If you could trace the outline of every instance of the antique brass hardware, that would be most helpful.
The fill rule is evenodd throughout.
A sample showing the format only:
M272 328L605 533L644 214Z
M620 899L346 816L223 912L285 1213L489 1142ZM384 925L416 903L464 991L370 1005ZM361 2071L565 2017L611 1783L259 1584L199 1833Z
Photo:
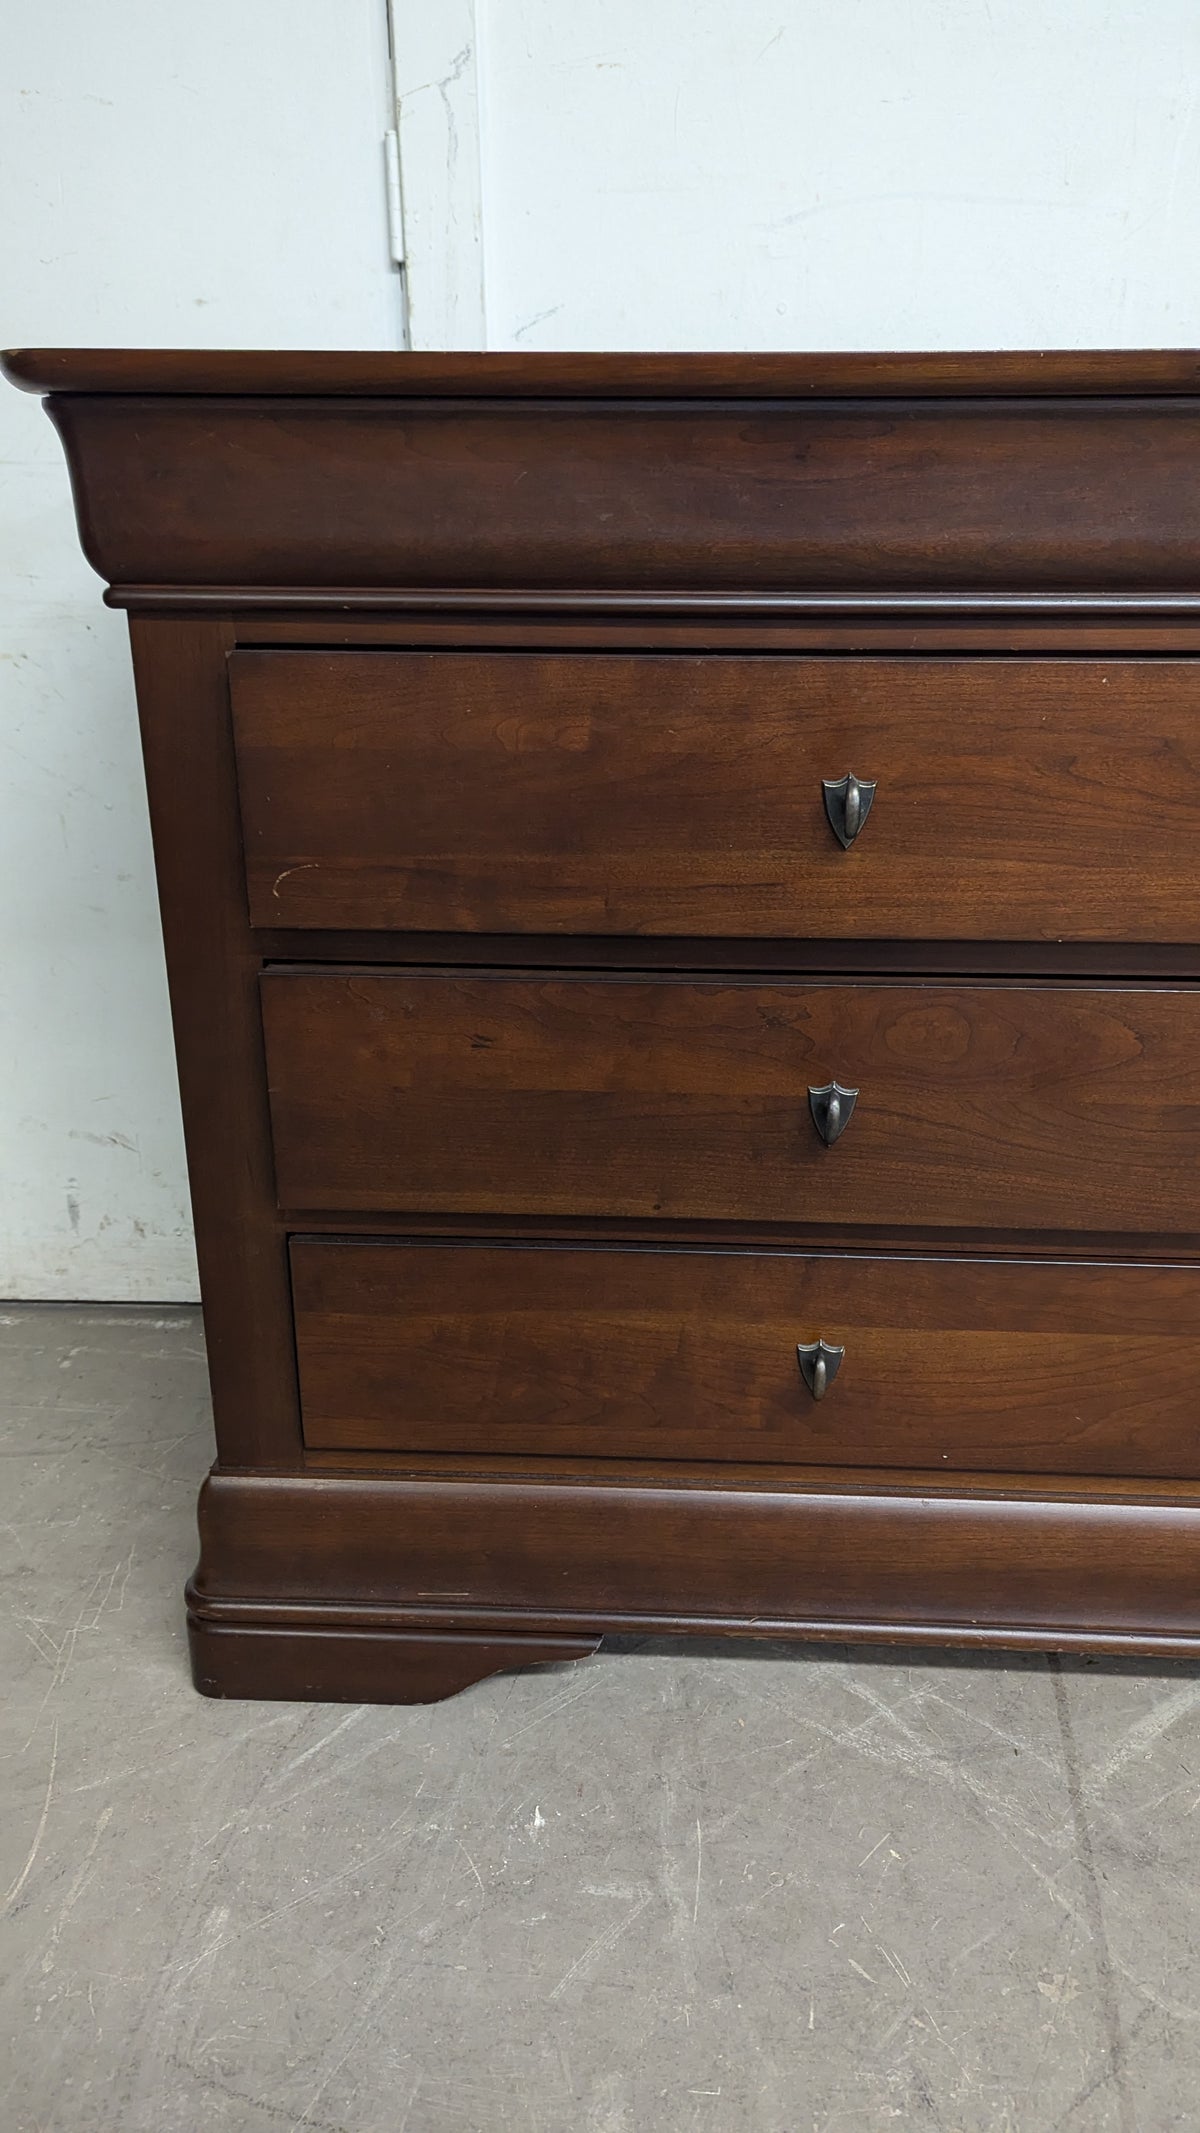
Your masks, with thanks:
M811 1115L817 1131L827 1146L832 1145L845 1130L853 1114L859 1093L858 1089L844 1086L835 1080L820 1087L809 1086L808 1095Z
M852 772L838 780L823 779L824 805L831 828L843 847L848 849L860 833L870 812L876 792L876 781L860 780Z
M797 1345L797 1354L800 1370L805 1383L815 1400L822 1400L837 1374L845 1354L845 1346L834 1346L819 1338L813 1343Z

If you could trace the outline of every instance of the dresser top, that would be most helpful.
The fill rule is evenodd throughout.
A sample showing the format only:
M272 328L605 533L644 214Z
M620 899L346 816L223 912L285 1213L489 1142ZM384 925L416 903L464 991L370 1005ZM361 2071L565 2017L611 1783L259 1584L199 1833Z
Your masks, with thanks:
M461 398L492 397L707 399L717 397L764 399L1200 395L1200 350L1022 351L952 353L470 353L17 349L0 356L4 375L23 389L44 393Z

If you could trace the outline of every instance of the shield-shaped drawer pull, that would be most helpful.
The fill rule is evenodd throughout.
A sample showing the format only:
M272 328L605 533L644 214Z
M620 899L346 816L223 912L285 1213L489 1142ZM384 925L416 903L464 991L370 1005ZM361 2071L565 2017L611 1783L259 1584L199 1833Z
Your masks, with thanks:
M859 1093L858 1089L841 1085L836 1080L822 1086L807 1088L811 1117L818 1133L827 1146L831 1146L845 1130L851 1119Z
M864 826L871 809L876 791L876 781L861 780L851 773L838 780L822 780L826 814L834 834L845 850L851 846Z
M799 1366L804 1382L815 1400L821 1400L837 1375L845 1354L845 1346L834 1346L820 1338L810 1344L798 1344L797 1351Z

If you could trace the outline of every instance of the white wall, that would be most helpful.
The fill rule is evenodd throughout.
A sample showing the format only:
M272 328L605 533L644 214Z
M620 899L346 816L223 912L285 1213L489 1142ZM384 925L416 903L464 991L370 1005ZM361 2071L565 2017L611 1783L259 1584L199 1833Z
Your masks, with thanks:
M542 348L756 348L1188 344L1200 343L1200 6L1182 0L577 0L394 0L414 344ZM386 113L385 0L59 0L0 12L0 339L12 343L391 347L400 341L399 281L388 265L379 146ZM195 1292L181 1143L123 620L106 612L76 544L59 444L35 401L0 390L0 907L0 1294L176 1300Z
M1200 7L1192 0L695 0L476 0L487 344L498 348L884 348L1196 344L1200 339Z
M398 346L399 280L388 264L379 142L387 120L386 27L380 0L104 0L55 0L3 9L0 36L0 333L2 345ZM0 386L0 1294L179 1301L196 1289L162 959L124 621L100 606L101 586L79 554L61 449L37 400Z

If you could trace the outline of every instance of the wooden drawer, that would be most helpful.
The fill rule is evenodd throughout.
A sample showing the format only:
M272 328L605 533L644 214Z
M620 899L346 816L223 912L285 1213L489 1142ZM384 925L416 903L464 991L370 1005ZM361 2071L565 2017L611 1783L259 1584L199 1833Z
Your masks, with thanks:
M1200 934L1200 673L1194 660L1072 658L853 658L707 655L244 651L230 661L250 908L256 926L600 935L1188 941ZM848 850L826 818L824 782L850 774L877 787L868 818Z
M262 987L279 1203L294 1210L500 1214L1177 1233L1200 1231L1200 989L757 982L292 970L267 974ZM831 1147L819 1137L807 1093L836 1081L860 1093L848 1125Z
M1200 1472L1200 1269L626 1249L295 1241L291 1248L305 1442L312 1448L682 1459L1183 1476ZM796 1350L821 1338L845 1352L819 1401L802 1378Z

